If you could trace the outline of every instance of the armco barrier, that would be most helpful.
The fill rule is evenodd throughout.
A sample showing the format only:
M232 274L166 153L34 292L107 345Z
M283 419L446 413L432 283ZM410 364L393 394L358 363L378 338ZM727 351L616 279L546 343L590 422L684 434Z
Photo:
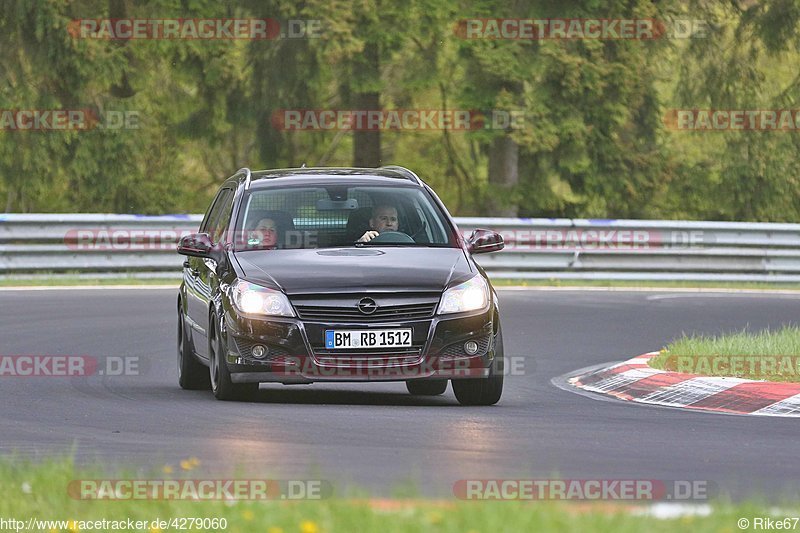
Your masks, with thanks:
M475 256L492 278L539 279L693 280L789 282L800 281L800 224L631 220L460 218L456 222L465 236L477 227L493 229L505 236L506 249L498 253ZM83 214L0 214L0 276L71 272L173 277L179 275L183 258L175 253L175 244L181 235L196 231L202 215L177 215L155 216Z

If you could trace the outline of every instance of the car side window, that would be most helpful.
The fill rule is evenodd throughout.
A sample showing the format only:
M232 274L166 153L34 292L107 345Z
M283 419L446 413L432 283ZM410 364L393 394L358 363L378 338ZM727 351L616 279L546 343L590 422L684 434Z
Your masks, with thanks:
M212 242L218 242L223 239L223 237L226 231L230 226L233 207L234 193L231 189L228 194L223 201L220 216L217 222L214 234L212 237Z
M199 228L199 232L204 233L208 233L208 229L213 219L218 216L219 211L222 201L226 189L220 189L211 204Z
M212 242L217 243L222 235L227 224L224 215L227 215L230 219L230 211L232 207L233 199L233 190L225 188L221 190L215 202L209 215L206 227L204 228L204 232L209 234Z

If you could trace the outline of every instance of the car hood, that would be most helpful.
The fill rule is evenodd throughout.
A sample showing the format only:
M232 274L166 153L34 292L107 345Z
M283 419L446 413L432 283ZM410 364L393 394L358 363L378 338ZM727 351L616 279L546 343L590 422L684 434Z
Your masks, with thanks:
M235 256L248 281L280 289L289 294L309 294L374 291L441 291L451 284L461 282L473 276L475 271L461 248L394 247L364 247L359 248L302 249L237 252Z

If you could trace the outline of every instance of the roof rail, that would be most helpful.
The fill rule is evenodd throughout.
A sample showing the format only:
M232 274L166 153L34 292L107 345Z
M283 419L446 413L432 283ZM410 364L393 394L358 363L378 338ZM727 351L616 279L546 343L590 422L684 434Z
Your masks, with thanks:
M420 185L424 185L423 184L422 180L412 171L404 167L397 165L389 165L380 167L380 169L389 170L397 172L405 176Z
M243 172L245 173L245 180L244 189L247 190L249 189L251 181L251 171L248 167L243 167L237 171L237 174Z

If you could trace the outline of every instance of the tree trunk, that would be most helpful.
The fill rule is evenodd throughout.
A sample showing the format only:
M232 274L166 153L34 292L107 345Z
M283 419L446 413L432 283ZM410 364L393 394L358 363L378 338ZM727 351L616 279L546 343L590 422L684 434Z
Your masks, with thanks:
M380 129L373 130L354 131L354 167L376 167L381 165L381 154ZM354 78L361 81L371 81L376 83L380 80L378 49L377 43L367 43L364 50L363 60L357 60L354 65ZM356 92L352 97L353 110L380 110L380 92Z
M5 210L4 212L9 213L11 212L11 209L13 205L14 194L13 193L13 189L10 183L9 184L8 183L9 187L7 194L7 199L6 203Z
M507 135L494 139L490 148L488 167L489 174L488 178L490 189L486 206L488 211L485 215L504 217L516 217L518 213L518 206L510 194L513 188L518 184L519 178L518 164L519 146Z
M118 98L130 98L136 94L130 83L126 70L123 70L120 79L110 87L110 91L112 95ZM128 13L126 0L109 0L109 14L111 19L123 20L128 18L127 11ZM128 46L128 39L121 39L114 42L116 47L120 48ZM127 66L131 64L132 56L129 49L125 48L124 54Z

